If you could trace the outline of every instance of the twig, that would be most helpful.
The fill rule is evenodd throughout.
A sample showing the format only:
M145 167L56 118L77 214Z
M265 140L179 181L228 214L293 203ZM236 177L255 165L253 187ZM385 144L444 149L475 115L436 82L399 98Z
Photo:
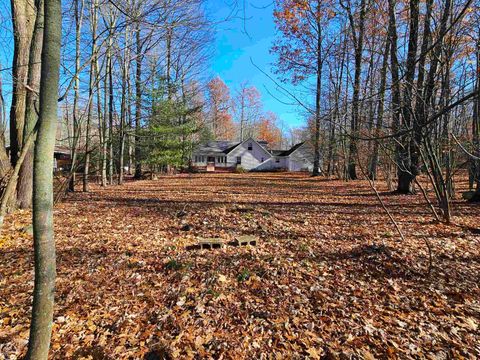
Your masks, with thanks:
M421 184L418 180L416 176L415 178L415 181L418 186L420 189L427 203L431 210L434 215L435 219L439 222L441 222L441 221L433 205L430 200L429 200L425 190Z
M390 212L381 198L373 182L366 174L361 164L360 159L358 154L357 153L357 158L359 166L363 175L368 181L369 184L371 188L374 192L383 209L386 213L396 229L401 239L405 242L405 238L398 224L391 214ZM384 241L382 238L382 242L384 243Z

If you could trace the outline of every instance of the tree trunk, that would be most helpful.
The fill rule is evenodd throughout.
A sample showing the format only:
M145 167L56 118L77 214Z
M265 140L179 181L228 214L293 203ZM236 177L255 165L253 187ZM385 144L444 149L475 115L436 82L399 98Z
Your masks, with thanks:
M130 30L129 26L125 26L125 46L123 63L122 76L122 95L121 99L120 132L120 141L119 164L119 173L118 184L122 185L124 181L124 170L125 136L125 129L127 121L127 87L129 72L130 57L129 46L130 46L129 35Z
M138 179L142 177L141 154L140 144L138 136L140 132L141 128L142 104L142 90L141 86L142 64L142 48L140 27L140 23L138 21L136 24L136 71L135 80L136 100L135 105L136 109L135 118L135 134L137 135L135 138L135 178Z
M81 33L83 18L83 10L84 4L83 0L75 0L75 72L73 113L73 137L71 147L71 163L69 187L69 191L73 192L75 191L76 175L76 165L78 153L77 152L78 143L80 138L80 133L81 129L78 106L79 98L80 76L79 78L80 66L80 49Z
M477 70L476 72L477 76L476 80L475 89L477 93L474 103L474 108L472 120L472 127L473 153L476 157L480 157L480 30L479 28L478 36L476 54L476 64ZM474 195L469 201L476 202L480 202L480 160L472 158L471 163L473 181L476 185L476 189Z
M35 4L37 17L36 15L34 30L29 53L28 80L29 91L27 92L26 99L25 117L23 133L23 139L27 139L33 131L38 118L37 112L38 104L38 94L40 82L41 62L41 56L43 40L43 35L44 19L43 14L44 0L37 0ZM31 207L32 203L33 164L33 147L28 147L30 148L26 154L20 169L17 187L17 203L19 207L25 209Z
M405 75L404 100L403 98L401 130L409 129L412 125L413 102L412 93L413 92L416 64L416 58L418 46L418 33L419 11L419 0L410 0L409 10L410 8L409 36ZM413 185L416 175L416 169L412 164L411 154L415 151L413 142L411 136L408 134L398 139L401 145L398 149L399 151L397 161L398 170L397 171L398 181L397 192L403 194L409 194L413 193Z
M355 26L353 17L351 13L349 15L352 32L352 36L354 37L355 53L355 69L353 89L352 108L352 113L350 127L351 136L349 146L348 175L351 180L357 180L356 163L358 156L358 138L360 127L360 115L359 111L360 103L360 92L361 70L363 50L363 46L366 8L366 0L362 0L360 6L359 29L358 34L355 33Z
M20 153L15 166L6 185L1 198L0 205L0 230L3 225L4 218L7 213L8 207L10 203L11 198L14 193L17 186L18 175L23 163L33 144L36 136L36 128L35 127L25 140L24 145Z
M109 134L108 139L109 137L108 148L108 172L109 184L113 185L114 168L113 164L114 160L113 155L113 124L114 126L113 116L114 112L113 107L114 103L113 92L113 83L112 62L112 58L111 49L112 43L110 43L108 53L108 73L109 83L108 94L109 92L108 109L109 121L108 125L109 129ZM110 37L111 40L111 34Z
M84 164L83 177L83 191L88 193L89 189L90 154L90 132L91 122L93 110L93 100L94 90L97 74L95 70L95 65L97 61L96 35L97 25L97 10L98 4L96 0L94 0L91 5L91 22L92 44L92 57L90 66L89 83L89 101L87 119L86 127L85 148Z
M12 166L16 165L23 143L23 138L25 122L25 115L27 90L24 84L27 84L30 46L35 22L35 7L34 0L11 0L14 46L14 50L12 72L12 98L10 114L10 153Z
M377 138L380 134L381 129L383 125L384 106L385 98L386 83L386 79L388 64L388 59L390 51L389 41L387 36L385 50L383 56L383 60L380 77L381 77L380 81L379 98L377 113L377 121L375 131L375 135ZM369 170L369 178L372 180L376 180L377 176L377 171L379 152L379 140L374 140L373 152Z
M2 74L0 74L0 179L3 179L10 169L11 168L9 159L6 148L6 141L5 137L6 127L6 110L4 98L3 93ZM2 65L0 61L0 68Z
M34 152L33 205L33 218L35 273L31 327L27 354L26 358L30 360L47 360L52 328L56 267L55 243L53 233L53 168L57 115L61 36L61 0L45 0L44 12L45 16L45 21L41 71L40 94L39 130Z
M392 124L393 132L396 133L401 129L401 98L399 72L399 65L397 53L397 39L396 16L395 10L396 0L389 0L389 16L388 35L390 43L390 53L392 91L391 89L392 97ZM397 190L407 188L409 192L410 184L409 179L403 177L408 174L400 171L401 157L403 149L402 144L398 140L395 145L395 160L397 167Z
M320 110L321 102L322 76L322 38L321 25L319 20L316 25L317 25L317 50L316 58L317 62L316 67L316 86L315 109L315 123L314 146L314 156L313 169L312 176L320 176L320 148L319 150L320 142L320 118L321 108Z

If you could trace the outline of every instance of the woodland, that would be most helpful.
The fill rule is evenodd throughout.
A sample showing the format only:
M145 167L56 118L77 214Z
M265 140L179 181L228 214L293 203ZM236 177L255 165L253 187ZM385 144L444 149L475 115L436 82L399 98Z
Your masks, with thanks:
M378 359L475 359L480 357L480 3L475 0L277 0L260 7L245 1L189 0L16 0L0 2L3 49L0 61L0 359L12 359ZM239 166L226 173L206 173L192 166L192 154L197 145L216 140L240 142L249 138L263 141L271 152L305 142L312 146L313 172L247 172ZM242 82L233 84L211 70L219 24L229 24L248 38L249 24L258 8L269 12L274 25L268 54L274 59L268 68L255 67L271 88L255 86L247 74ZM302 117L303 126L293 126L264 102L267 93ZM227 6L230 14L220 19L210 9ZM235 240L244 235L257 239L245 247ZM202 249L204 239L215 239L218 248Z

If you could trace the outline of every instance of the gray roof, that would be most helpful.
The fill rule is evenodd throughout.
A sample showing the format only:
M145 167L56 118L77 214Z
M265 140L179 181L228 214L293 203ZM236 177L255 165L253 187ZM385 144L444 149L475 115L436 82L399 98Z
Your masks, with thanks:
M197 146L194 152L197 154L227 154L243 142L236 141L220 140L213 140ZM285 150L267 150L274 156L288 156L304 144L305 142L300 143L296 144L289 149ZM265 146L267 143L264 141L257 141L261 146Z
M195 149L195 153L205 154L207 153L211 153L226 154L232 150L241 143L237 141L218 140L216 141L211 140L213 141L208 141L207 143L201 144Z
M289 149L287 150L271 150L271 153L275 156L288 156L304 144L304 142L303 142L296 144Z

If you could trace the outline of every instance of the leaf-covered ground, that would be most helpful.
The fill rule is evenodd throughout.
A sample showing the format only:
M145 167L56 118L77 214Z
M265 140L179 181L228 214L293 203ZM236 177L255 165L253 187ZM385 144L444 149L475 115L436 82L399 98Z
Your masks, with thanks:
M471 228L480 227L480 207L459 200L454 203L454 225L435 224L421 196L395 196L387 193L384 185L378 184L382 197L406 236L402 242L366 182L331 181L295 174L211 174L170 176L151 181L130 182L122 187L94 188L90 194L75 193L55 209L58 275L51 357L55 359L159 359L163 358L266 359L410 359L480 358L480 237ZM32 237L25 230L30 218L29 212L17 212L8 218L0 242L0 358L15 359L26 352L33 281ZM228 242L240 234L254 234L262 240L256 247L227 247L217 250L188 249L202 237L220 237ZM426 240L432 244L434 267L428 277L428 254Z

